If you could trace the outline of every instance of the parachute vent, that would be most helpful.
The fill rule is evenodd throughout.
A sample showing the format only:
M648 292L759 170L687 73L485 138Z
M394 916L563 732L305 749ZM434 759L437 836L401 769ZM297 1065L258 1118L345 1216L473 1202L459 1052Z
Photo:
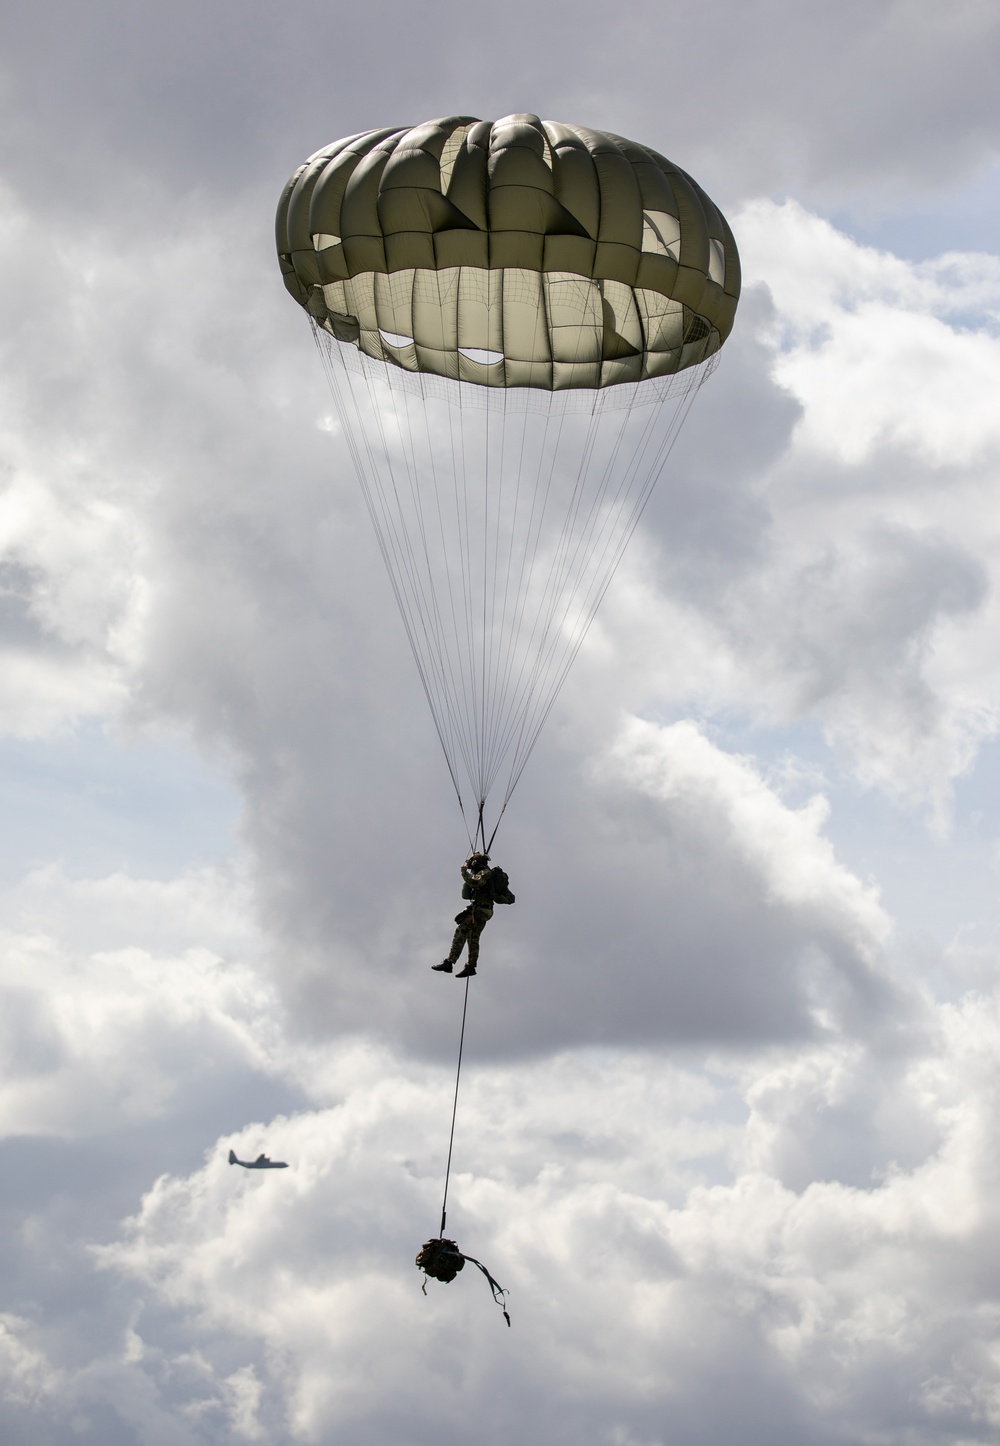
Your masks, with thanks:
M458 127L448 136L442 149L440 160L440 186L442 194L447 194L457 159L470 129L470 125L466 124Z
M391 332L379 328L379 335L385 343L397 349L400 349L414 345L414 337Z
M681 231L678 218L670 213L659 211L643 211L643 235L642 248L645 253L665 255L679 260L679 254Z
M467 347L458 348L459 354L474 362L487 366L494 365L504 360L503 352Z

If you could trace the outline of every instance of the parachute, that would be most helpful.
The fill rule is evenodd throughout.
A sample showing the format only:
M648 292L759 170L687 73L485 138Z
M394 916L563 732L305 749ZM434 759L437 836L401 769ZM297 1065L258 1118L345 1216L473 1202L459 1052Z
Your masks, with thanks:
M373 130L337 141L314 154L287 182L277 212L277 249L286 287L307 313L460 805L474 846L485 853L694 399L732 328L740 291L740 263L730 226L694 180L656 151L612 134L516 114L494 122L451 116L405 130ZM471 975L467 969L439 1233L421 1247L416 1262L426 1277L449 1283L469 1260L481 1270L501 1307L506 1294L485 1267L444 1235ZM513 903L506 875L497 869L494 902Z
M315 154L289 178L277 211L277 248L286 287L308 313L459 802L484 846L486 800L494 798L494 832L625 549L696 392L713 367L732 326L740 289L739 256L727 221L695 182L656 151L614 135L518 113L495 122L453 116L404 130L376 130L339 140Z

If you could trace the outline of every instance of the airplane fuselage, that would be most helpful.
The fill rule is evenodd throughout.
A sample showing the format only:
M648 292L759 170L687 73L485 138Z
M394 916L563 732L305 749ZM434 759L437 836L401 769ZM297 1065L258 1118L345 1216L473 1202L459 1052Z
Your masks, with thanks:
M247 1169L281 1169L288 1168L287 1162L272 1161L264 1155L259 1156L255 1161L249 1162L240 1160L231 1149L229 1155L229 1163L238 1165Z

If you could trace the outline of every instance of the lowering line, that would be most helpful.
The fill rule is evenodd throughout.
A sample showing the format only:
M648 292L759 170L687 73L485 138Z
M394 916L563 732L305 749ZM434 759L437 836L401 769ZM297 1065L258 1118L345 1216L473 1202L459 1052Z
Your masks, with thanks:
M470 977L466 978L456 1076L449 1139L439 1234L443 1239L446 1225L446 1209L452 1159L463 1051L469 993Z
M453 1148L468 1002L469 978L467 978L462 1020L442 1206L439 1236L424 1243L416 1258L416 1265L426 1273L421 1291L426 1295L426 1281L429 1277L449 1284L461 1270L466 1262L475 1265L485 1278L495 1301L501 1308L507 1327L511 1324L510 1316L505 1304L506 1290L500 1285L481 1261L460 1251L456 1242L445 1237L447 1202Z

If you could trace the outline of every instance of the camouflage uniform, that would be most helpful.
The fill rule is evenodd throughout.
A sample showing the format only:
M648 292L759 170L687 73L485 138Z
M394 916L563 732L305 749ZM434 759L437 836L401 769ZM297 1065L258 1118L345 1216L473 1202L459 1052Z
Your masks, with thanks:
M481 932L492 917L494 908L491 887L492 870L487 862L474 871L466 864L461 865L461 872L464 883L471 893L471 903L455 917L456 928L449 952L444 962L453 966L458 960L463 949L467 944L468 952L467 967L474 972L477 965Z

